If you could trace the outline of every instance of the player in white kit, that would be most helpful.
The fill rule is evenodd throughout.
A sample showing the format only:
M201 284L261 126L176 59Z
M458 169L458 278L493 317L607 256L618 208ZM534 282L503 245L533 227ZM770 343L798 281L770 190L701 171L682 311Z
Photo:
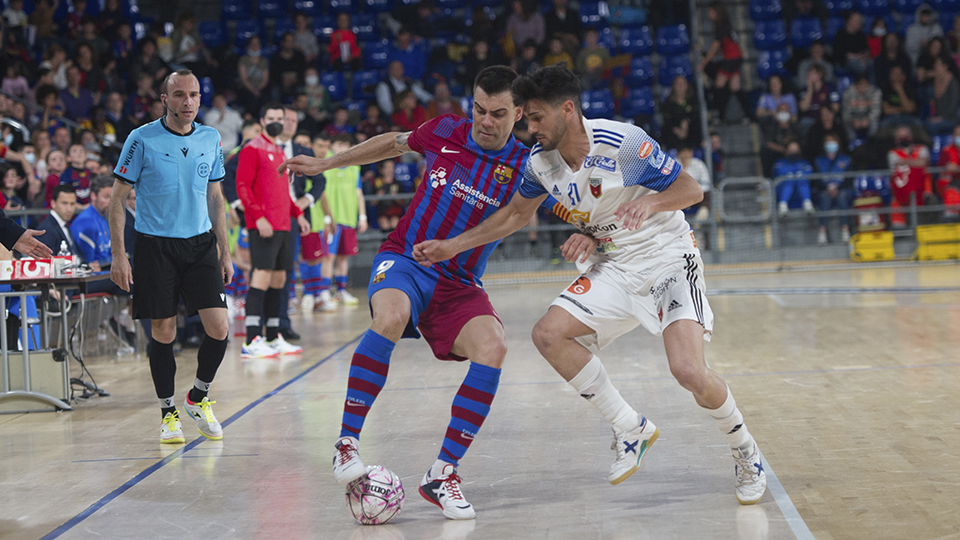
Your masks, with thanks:
M702 200L702 188L639 127L607 120L588 120L581 115L579 78L567 69L556 64L517 79L513 86L514 102L523 105L531 134L539 141L531 151L519 195L480 225L457 237L423 242L414 247L414 256L426 266L507 235L523 227L549 193L569 209L581 233L573 235L562 247L565 258L577 261L582 275L559 296L533 330L534 344L555 369L613 425L617 455L608 479L613 485L624 481L639 468L643 455L660 434L655 425L628 405L610 381L596 354L615 339L641 325L655 335L662 335L671 372L715 421L728 440L735 462L735 494L741 504L754 504L761 499L767 485L758 448L724 380L705 364L703 341L710 338L714 318L704 293L702 261L693 235L680 210Z

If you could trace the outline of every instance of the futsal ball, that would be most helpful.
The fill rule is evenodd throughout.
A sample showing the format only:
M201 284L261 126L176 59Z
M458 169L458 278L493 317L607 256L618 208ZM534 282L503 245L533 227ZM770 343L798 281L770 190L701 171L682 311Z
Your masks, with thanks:
M400 513L405 495L400 478L387 468L380 466L368 466L366 476L362 477L351 483L348 487L345 495L348 509L356 520L362 525L378 525L387 523Z

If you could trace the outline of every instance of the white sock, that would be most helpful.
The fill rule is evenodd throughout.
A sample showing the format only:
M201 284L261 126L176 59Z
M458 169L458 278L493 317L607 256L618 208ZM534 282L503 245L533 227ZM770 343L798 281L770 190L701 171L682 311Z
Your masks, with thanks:
M619 430L623 432L631 431L639 425L640 416L621 396L619 392L611 383L599 358L594 355L590 361L569 383L579 394L597 408L599 412Z
M443 468L451 464L442 460L437 459L431 468L428 474L428 479L433 480L441 476L442 476Z
M741 413L738 409L728 386L727 388L727 397L723 405L717 409L705 409L710 416L716 421L720 429L724 434L732 449L739 449L746 454L751 448L753 444L753 439L744 423L743 417Z

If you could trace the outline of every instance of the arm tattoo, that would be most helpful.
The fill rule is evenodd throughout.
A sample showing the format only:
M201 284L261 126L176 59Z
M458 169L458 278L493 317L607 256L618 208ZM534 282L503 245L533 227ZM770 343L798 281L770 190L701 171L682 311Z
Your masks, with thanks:
M407 144L410 132L400 134L395 137L395 147L397 151L404 152L408 152L411 150Z

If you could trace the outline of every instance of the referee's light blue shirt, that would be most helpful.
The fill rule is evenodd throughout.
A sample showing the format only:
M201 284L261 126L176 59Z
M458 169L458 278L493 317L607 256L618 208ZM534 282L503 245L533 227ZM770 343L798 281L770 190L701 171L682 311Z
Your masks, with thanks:
M135 187L137 195L137 215L135 230L141 233L155 236L175 238L189 238L211 230L207 202L208 183L222 181L226 174L224 169L220 135L215 129L194 123L191 133L182 135L169 129L162 118L135 129L126 139L114 175L122 181Z

